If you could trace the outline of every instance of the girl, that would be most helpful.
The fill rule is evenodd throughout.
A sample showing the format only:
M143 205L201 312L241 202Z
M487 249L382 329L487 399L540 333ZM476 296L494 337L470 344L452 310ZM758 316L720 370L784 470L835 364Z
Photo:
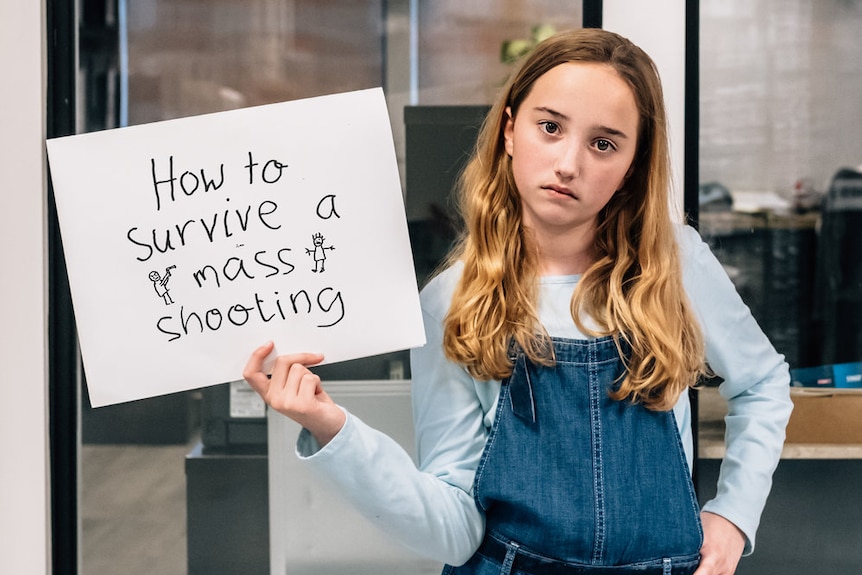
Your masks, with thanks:
M513 75L489 113L459 187L466 230L443 271L423 289L421 297L428 344L412 352L413 399L419 466L393 441L334 404L309 368L323 356L305 353L277 357L269 379L262 368L274 345L267 343L252 354L243 376L274 409L303 425L296 452L344 493L373 523L414 550L448 563L449 574L733 573L740 556L753 548L755 533L781 449L790 409L788 367L765 338L712 254L692 228L672 224L668 205L669 167L665 112L659 78L650 57L627 40L607 31L587 29L558 34L538 46ZM725 378L720 391L729 403L727 450L716 498L699 510L691 483L692 439L687 390L707 369Z

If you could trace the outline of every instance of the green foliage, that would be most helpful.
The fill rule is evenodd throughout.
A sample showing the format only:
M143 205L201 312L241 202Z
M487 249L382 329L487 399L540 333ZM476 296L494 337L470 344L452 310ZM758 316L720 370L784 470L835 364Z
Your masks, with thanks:
M539 43L552 35L556 32L555 28L549 24L539 24L532 27L529 39L517 39L507 40L502 43L500 56L501 62L508 64L512 64L530 53Z

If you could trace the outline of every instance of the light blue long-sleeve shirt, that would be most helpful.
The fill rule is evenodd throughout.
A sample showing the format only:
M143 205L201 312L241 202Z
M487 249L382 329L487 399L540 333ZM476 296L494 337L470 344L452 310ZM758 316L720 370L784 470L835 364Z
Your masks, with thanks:
M461 268L457 265L436 277L422 292L421 300L427 345L411 351L412 395L418 464L394 441L349 413L343 429L322 449L305 430L300 434L296 452L319 477L339 490L365 517L398 542L423 555L455 566L464 563L476 551L484 535L484 518L475 505L472 492L474 475L494 418L501 382L474 380L461 366L446 359L442 350L443 323ZM707 361L713 371L724 379L719 391L728 403L726 453L721 469L716 496L703 507L732 521L746 536L746 553L754 548L755 535L784 441L784 432L792 407L789 392L789 370L783 358L774 349L738 295L719 262L693 228L680 226L677 234L683 269L684 287L705 335ZM570 300L579 276L543 277L540 282L539 317L550 336L584 340L570 315ZM694 457L689 396L683 393L673 408L690 466Z

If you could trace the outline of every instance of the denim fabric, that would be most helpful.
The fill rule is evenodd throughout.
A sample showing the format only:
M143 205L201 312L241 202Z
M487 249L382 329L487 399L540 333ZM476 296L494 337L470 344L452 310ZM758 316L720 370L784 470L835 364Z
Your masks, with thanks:
M699 554L684 557L666 558L645 562L620 566L582 565L563 562L536 554L524 549L516 542L505 542L491 533L486 539L479 551L466 563L459 567L446 566L442 575L691 575L697 570L699 563ZM489 549L488 542L493 544Z
M625 371L613 338L574 340L553 338L557 366L550 368L531 364L522 353L516 353L514 374L502 384L495 421L477 470L474 487L475 499L486 516L486 540L476 557L452 574L518 573L537 575L544 573L685 573L695 563L702 539L698 507L673 411L655 412L627 401L613 401L608 393ZM555 562L567 564L561 572L546 565ZM537 564L523 557L541 557Z

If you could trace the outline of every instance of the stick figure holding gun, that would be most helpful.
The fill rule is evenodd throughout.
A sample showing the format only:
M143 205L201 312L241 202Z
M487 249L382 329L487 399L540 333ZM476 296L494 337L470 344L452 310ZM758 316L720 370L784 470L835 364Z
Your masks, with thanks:
M164 277L161 277L157 271L151 271L148 277L153 283L154 288L157 294L164 299L166 306L174 303L169 293L169 289L167 284L171 276L171 270L177 267L173 265L166 268Z

